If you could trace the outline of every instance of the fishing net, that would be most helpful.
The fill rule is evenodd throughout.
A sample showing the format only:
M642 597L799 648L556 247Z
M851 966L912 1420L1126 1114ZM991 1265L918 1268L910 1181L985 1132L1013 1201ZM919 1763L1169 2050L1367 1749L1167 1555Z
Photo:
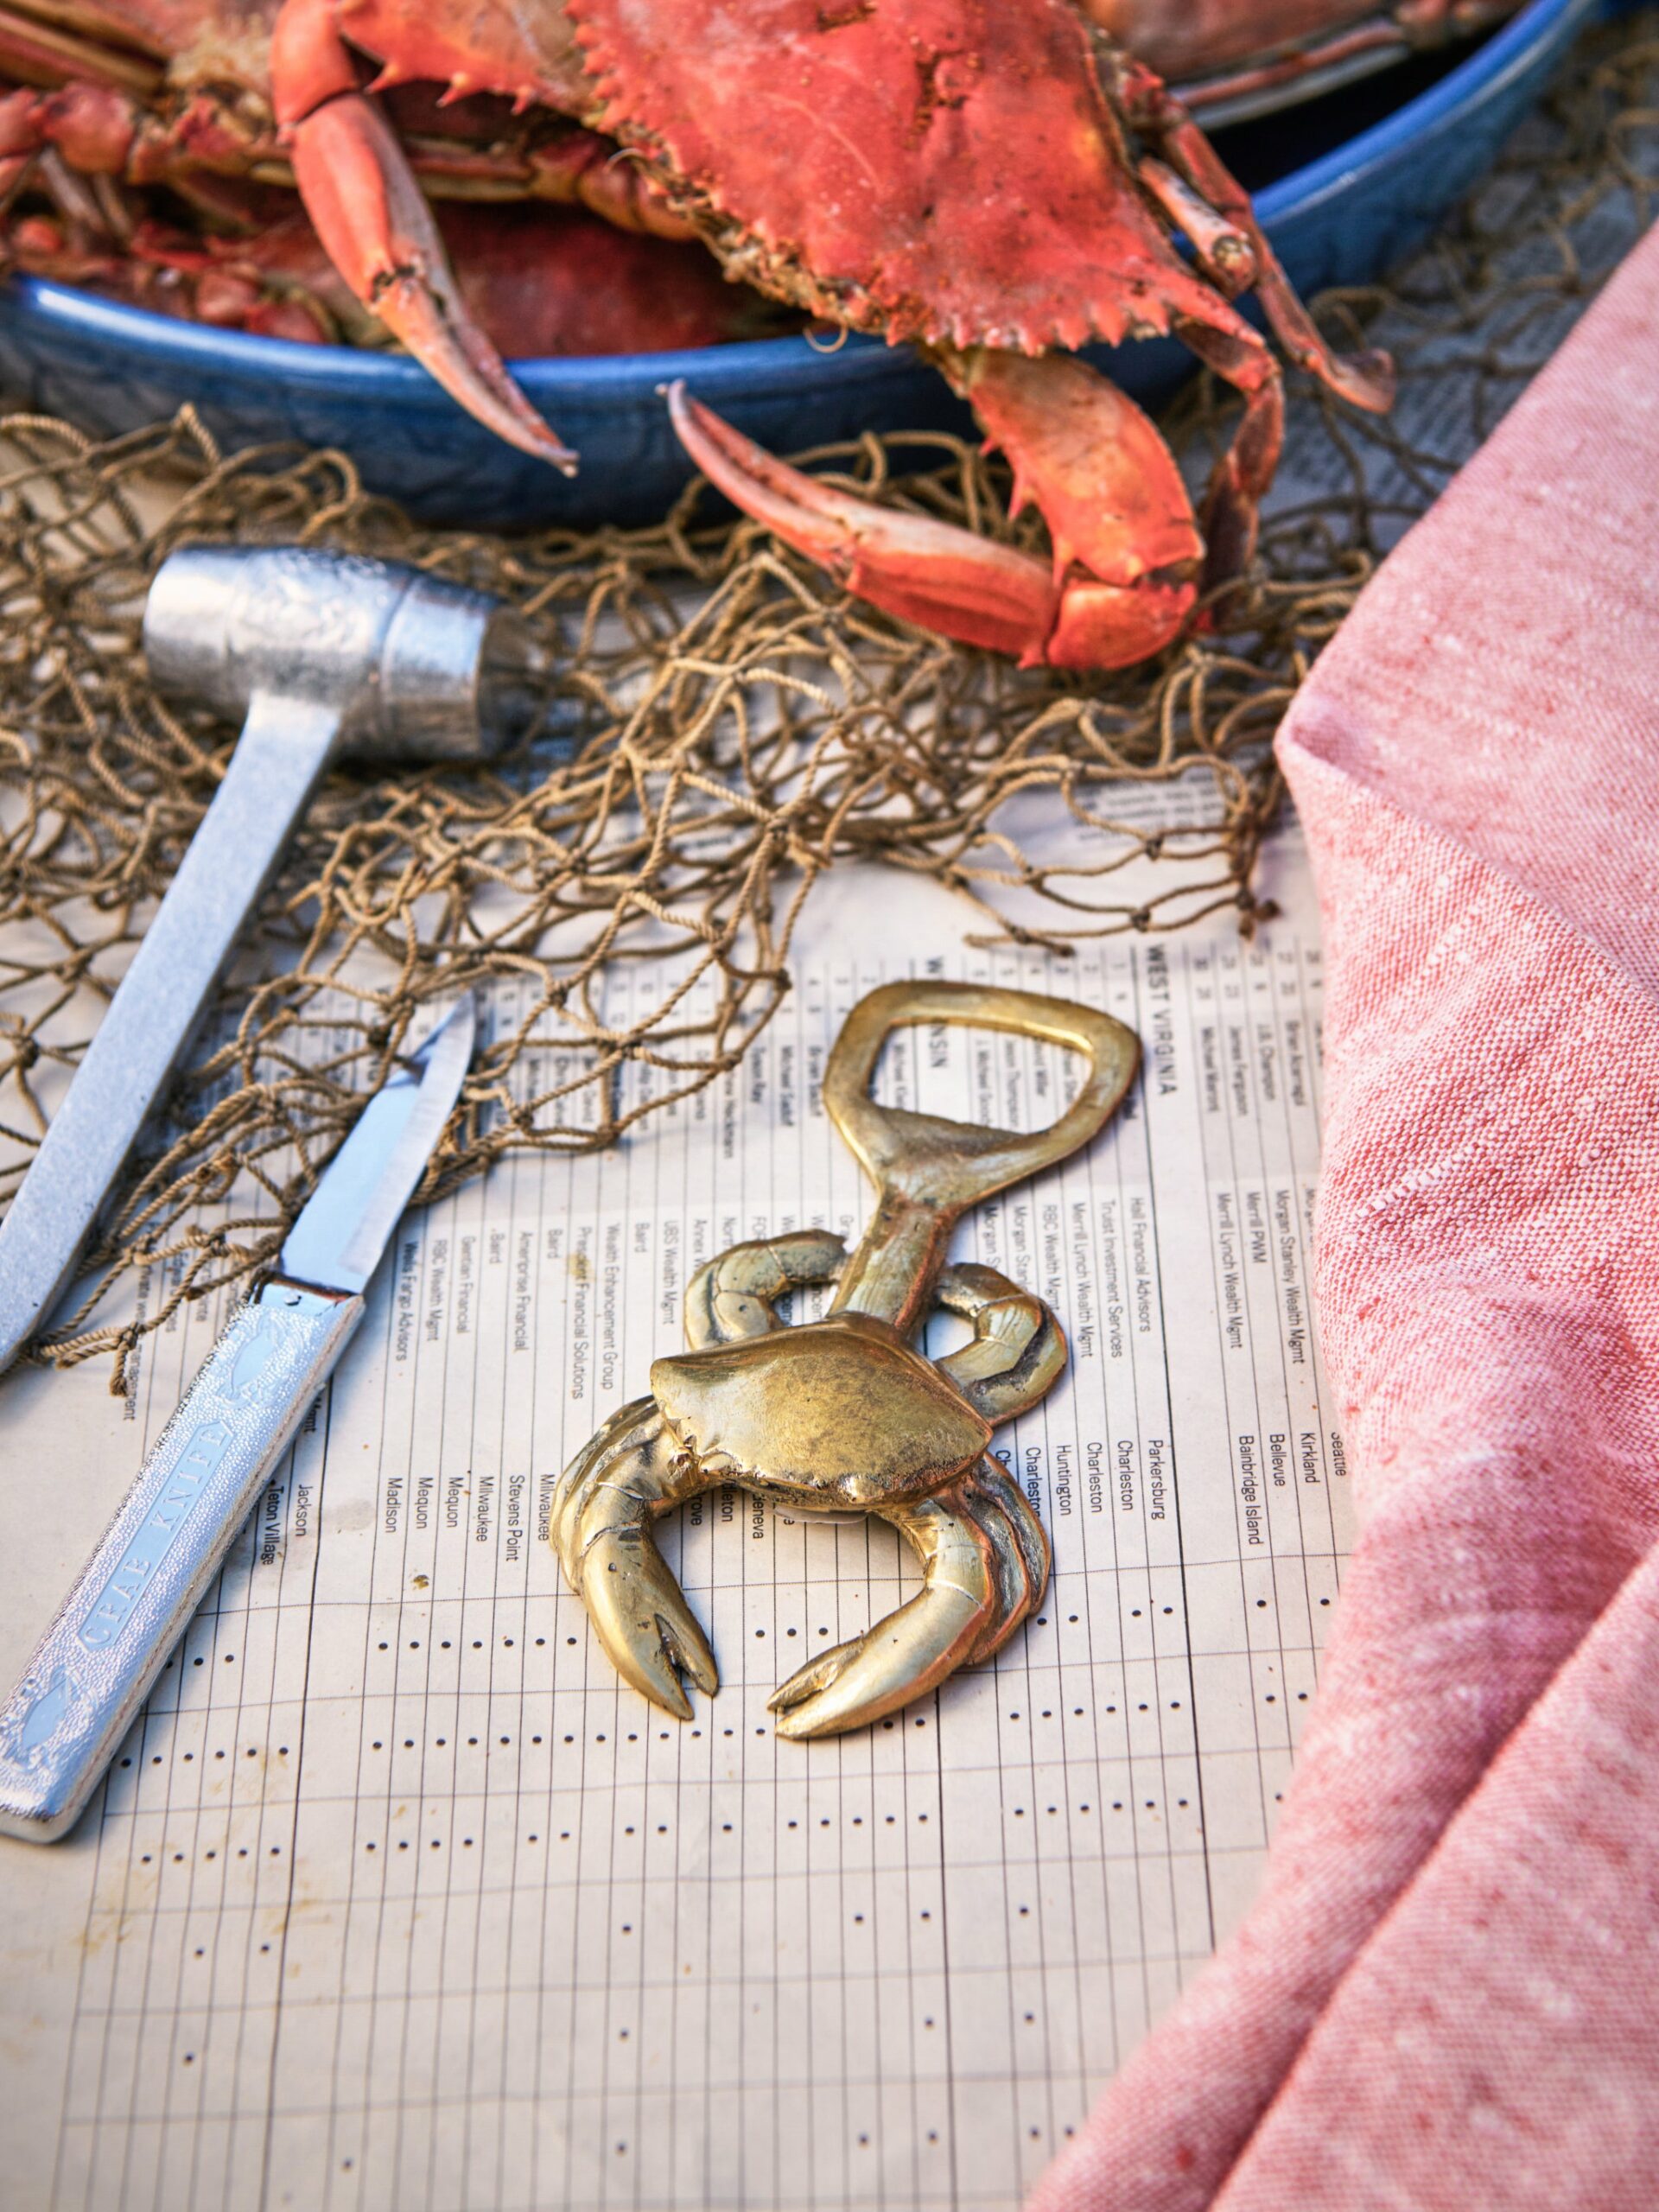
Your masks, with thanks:
M179 543L296 541L393 556L503 594L536 626L556 670L533 743L498 768L333 775L296 836L209 1030L99 1236L76 1307L34 1350L60 1365L109 1353L117 1391L132 1388L140 1340L178 1308L265 1267L352 1116L437 999L510 978L518 1014L495 1027L421 1194L430 1198L516 1151L594 1148L733 1070L785 995L795 925L823 874L858 860L930 875L957 895L970 939L1066 946L1116 933L1166 931L1229 907L1247 933L1264 913L1253 886L1262 842L1282 802L1269 746L1280 717L1377 560L1507 406L1648 222L1659 89L1659 12L1588 37L1559 90L1453 221L1382 288L1326 296L1318 311L1334 336L1390 345L1402 369L1402 404L1386 422L1357 417L1294 379L1292 444L1249 588L1228 609L1225 632L1196 639L1153 670L1080 683L937 644L857 606L752 526L716 519L694 488L660 528L507 538L421 529L362 488L345 456L289 449L224 455L193 416L99 447L60 422L15 415L0 424L0 1123L8 1198L225 768L233 733L168 709L149 689L136 641L147 580ZM893 502L1029 543L1036 524L1009 519L1007 475L962 442L944 437L834 448L812 461ZM1199 382L1165 423L1195 482L1233 420L1228 394ZM1178 786L1186 827L1150 826L1135 793ZM1032 856L1020 824L1067 825Z

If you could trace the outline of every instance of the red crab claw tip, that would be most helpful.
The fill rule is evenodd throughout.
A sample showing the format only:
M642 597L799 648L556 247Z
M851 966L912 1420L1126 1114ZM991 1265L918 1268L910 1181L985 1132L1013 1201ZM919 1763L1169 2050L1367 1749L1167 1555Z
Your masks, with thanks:
M1160 432L1135 401L1089 365L1070 354L1052 353L1033 358L1001 351L981 350L940 359L950 381L970 403L989 447L1001 449L1014 467L1017 505L1037 506L1049 527L1060 573L1075 561L1102 582L1128 589L1187 569L1195 574L1205 550L1184 481Z
M372 101L355 94L330 100L293 126L292 159L299 192L326 251L346 283L462 408L505 442L570 475L577 459L537 413L512 379L501 358L467 309L429 209L385 118Z
M937 520L884 508L820 482L782 463L687 394L683 382L675 382L666 393L673 426L686 452L709 480L736 505L803 555L828 569L847 589L887 613L963 643L1018 657L1027 665L1044 662L1059 598L1047 563Z
M1078 573L1068 583L1046 658L1052 667L1080 672L1106 671L1137 666L1176 643L1187 626L1198 598L1196 582L1145 580L1133 586L1111 585Z
M1330 378L1331 387L1353 404L1369 412L1382 414L1391 411L1397 394L1398 379L1396 365L1391 354L1374 348L1357 355L1332 355L1335 372Z

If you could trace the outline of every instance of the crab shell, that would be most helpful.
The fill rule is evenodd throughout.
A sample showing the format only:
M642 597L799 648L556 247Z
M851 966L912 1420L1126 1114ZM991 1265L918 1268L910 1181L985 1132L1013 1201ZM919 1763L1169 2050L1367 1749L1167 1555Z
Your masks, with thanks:
M649 161L668 194L712 238L726 263L826 319L901 340L1038 353L1165 332L1179 315L1210 320L1215 290L1176 253L1128 166L1120 128L1102 96L1085 31L1068 0L858 0L834 8L810 0L684 0L665 39L659 10L636 0L567 0L595 97L590 119Z
M302 194L338 264L442 378L501 434L567 468L574 460L516 396L499 362L485 360L443 303L453 286L385 115L360 94L365 56L376 92L436 80L457 98L481 91L571 116L629 149L662 200L702 234L730 275L830 321L905 340L1033 353L1167 332L1173 319L1216 320L1216 289L1178 255L1128 164L1119 124L1103 99L1087 32L1069 0L863 0L827 9L810 0L285 0L272 35L272 91Z
M937 1366L910 1348L887 1323L866 1315L846 1313L811 1325L657 1359L650 1371L651 1389L676 1441L709 1471L753 1489L777 1492L803 1510L861 1509L932 1495L969 1471L989 1445L994 1425L970 1405Z

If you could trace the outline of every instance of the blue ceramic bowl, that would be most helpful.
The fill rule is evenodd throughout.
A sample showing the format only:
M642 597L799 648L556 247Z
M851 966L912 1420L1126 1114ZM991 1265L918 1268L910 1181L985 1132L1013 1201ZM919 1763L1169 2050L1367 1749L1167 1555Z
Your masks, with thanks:
M476 525L644 521L663 512L690 473L667 421L659 386L677 376L749 435L783 452L877 430L963 426L966 419L936 375L906 350L856 340L828 354L797 337L652 355L522 360L514 369L529 397L582 457L574 481L505 446L471 421L409 359L344 348L303 346L183 323L56 283L21 278L0 286L0 389L35 410L66 416L98 435L124 433L193 403L227 449L276 439L345 448L371 488L392 495L424 519ZM1579 32L1599 10L1599 0L1533 0L1509 26L1414 96L1331 150L1320 150L1317 111L1252 127L1238 150L1264 223L1299 289L1365 282L1422 236L1490 162ZM1164 397L1192 365L1184 349L1165 343L1128 347L1102 357L1120 383L1147 401ZM1351 129L1359 95L1349 94L1340 111Z

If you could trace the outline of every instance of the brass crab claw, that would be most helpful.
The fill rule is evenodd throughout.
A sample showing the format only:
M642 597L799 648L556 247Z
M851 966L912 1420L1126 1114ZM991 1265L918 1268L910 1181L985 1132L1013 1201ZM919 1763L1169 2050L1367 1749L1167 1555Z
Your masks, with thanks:
M687 1352L655 1361L649 1395L615 1413L563 1473L554 1492L550 1530L568 1580L624 1679L679 1719L691 1717L683 1676L712 1694L719 1681L710 1647L652 1540L652 1522L690 1497L728 1482L772 1498L798 1514L870 1510L899 1528L920 1555L925 1578L919 1593L863 1633L805 1664L772 1695L780 1735L804 1739L868 1725L931 1689L958 1666L992 1656L1039 1600L1049 1574L1049 1544L1036 1513L988 1447L996 1427L1035 1405L1064 1372L1067 1351L1058 1322L1045 1303L988 1267L944 1264L954 1224L972 1205L1066 1157L1096 1136L1124 1097L1139 1064L1139 1040L1116 1020L1063 1000L1011 990L927 982L890 984L859 1002L839 1037L824 1073L824 1104L878 1190L875 1216L850 1259L839 1236L813 1230L734 1247L700 1269L686 1289ZM1017 1033L1069 1046L1086 1057L1090 1071L1073 1103L1050 1128L1028 1136L877 1105L868 1090L884 1041L895 1027L943 1021ZM934 1363L909 1342L936 1303L973 1324L971 1341ZM790 1328L775 1303L798 1286L835 1283L837 1293L826 1319Z

